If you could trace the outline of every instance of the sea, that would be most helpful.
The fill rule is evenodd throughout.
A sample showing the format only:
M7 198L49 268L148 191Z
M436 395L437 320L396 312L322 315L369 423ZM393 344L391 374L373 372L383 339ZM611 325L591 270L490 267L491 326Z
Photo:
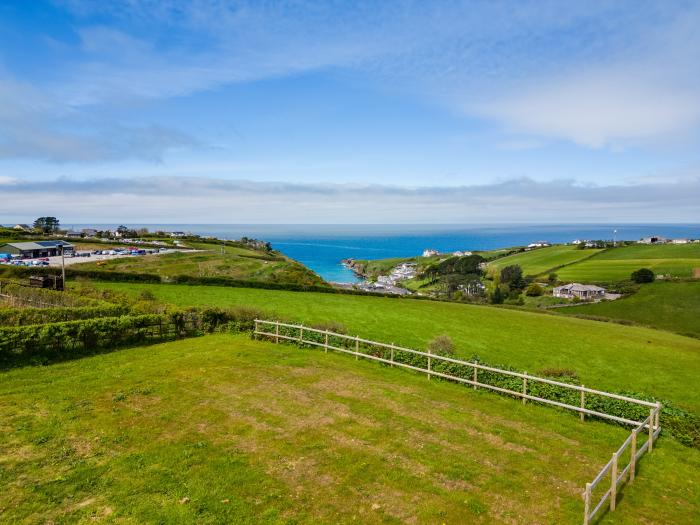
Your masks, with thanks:
M653 235L671 238L700 238L700 224L573 224L551 225L522 224L494 225L408 225L340 225L218 224L125 224L132 228L146 227L150 230L180 231L232 240L244 236L269 241L274 248L310 268L327 281L336 282L358 282L356 275L340 263L344 259L378 259L419 255L426 249L434 249L441 252L485 250L524 245L538 241L564 243L579 239L634 240ZM116 224L65 225L77 229L92 227L100 229L115 228Z

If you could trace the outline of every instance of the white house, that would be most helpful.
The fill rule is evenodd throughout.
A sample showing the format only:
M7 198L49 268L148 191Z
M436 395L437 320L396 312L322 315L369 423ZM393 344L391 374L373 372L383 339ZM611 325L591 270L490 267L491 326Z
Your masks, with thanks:
M605 297L606 289L595 285L586 285L578 283L571 283L553 288L553 296L556 297L572 299L576 297L583 300L601 299Z
M472 254L472 252L468 251L455 251L454 253L453 251L453 256L461 257L466 256L471 256Z
M170 233L170 237L183 237L186 235L185 232L179 231L174 231Z
M439 253L437 250L431 249L425 249L422 254L423 257L429 257L439 255Z
M551 244L545 241L536 241L534 242L529 244L527 248L534 248L547 247Z
M661 236L648 236L650 237L645 237L641 239L637 242L647 244L659 244L668 242L668 239Z
M686 238L677 238L679 239L675 239L671 240L671 243L674 244L687 244L691 242L691 240Z

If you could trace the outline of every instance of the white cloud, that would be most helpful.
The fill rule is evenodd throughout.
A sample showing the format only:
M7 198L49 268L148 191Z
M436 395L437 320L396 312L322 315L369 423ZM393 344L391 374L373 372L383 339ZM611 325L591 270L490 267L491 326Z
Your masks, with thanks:
M52 214L70 222L90 222L99 217L100 222L182 222L184 216L201 223L445 223L522 221L526 217L529 222L587 222L694 222L698 221L697 204L700 200L700 176L670 182L604 186L586 185L564 180L538 182L525 178L484 185L445 187L410 187L346 184L292 184L284 182L259 183L248 181L189 177L185 178L152 177L139 179L72 180L68 178L30 182L18 180L0 180L0 189L4 203L0 218L5 222L28 220L27 209L34 214Z

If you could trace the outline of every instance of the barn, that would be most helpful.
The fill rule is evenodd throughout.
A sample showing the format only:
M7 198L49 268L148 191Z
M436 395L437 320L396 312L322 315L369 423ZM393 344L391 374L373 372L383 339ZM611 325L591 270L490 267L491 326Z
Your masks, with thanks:
M29 258L48 257L60 255L62 248L66 254L73 253L74 249L73 245L65 241L60 240L52 241L40 241L22 242L8 243L0 246L0 253L5 253L10 254L15 257L24 258Z

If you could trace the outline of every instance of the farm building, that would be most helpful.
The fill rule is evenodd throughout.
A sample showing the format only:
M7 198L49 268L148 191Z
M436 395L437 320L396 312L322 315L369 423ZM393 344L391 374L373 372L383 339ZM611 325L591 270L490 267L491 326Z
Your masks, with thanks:
M56 256L61 254L61 248L62 246L66 253L70 253L74 251L74 245L61 240L56 241L42 241L24 242L8 243L0 246L0 253L6 253L23 258L32 258Z
M586 285L578 283L572 283L560 286L553 288L553 297L570 298L568 299L578 298L584 300L601 299L605 297L606 289L595 285Z

